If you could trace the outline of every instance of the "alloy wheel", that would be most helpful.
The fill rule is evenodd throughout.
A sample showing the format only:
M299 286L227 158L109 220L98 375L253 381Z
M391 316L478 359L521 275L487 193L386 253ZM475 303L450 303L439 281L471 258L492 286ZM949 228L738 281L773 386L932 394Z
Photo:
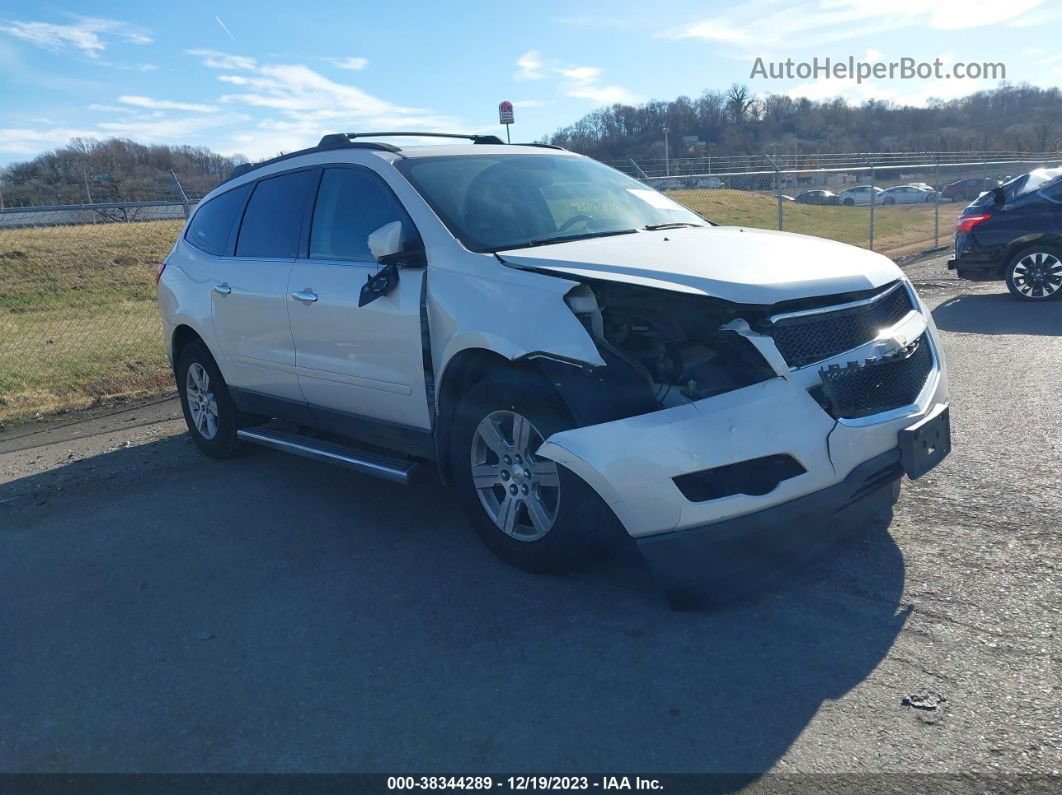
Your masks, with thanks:
M544 441L543 436L529 419L515 412L505 410L489 413L477 426L471 445L471 467L473 484L482 507L496 526L508 536L521 541L538 541L551 530L556 520L560 502L560 482L557 464L549 460L537 458L534 453Z
M1062 286L1062 262L1053 254L1043 251L1026 253L1012 268L1012 278L1015 288L1024 296L1037 299L1046 299L1052 297Z
M213 440L217 434L218 426L218 406L214 395L210 390L210 377L204 367L198 362L193 362L188 368L186 376L186 399L193 423L198 433L206 440Z

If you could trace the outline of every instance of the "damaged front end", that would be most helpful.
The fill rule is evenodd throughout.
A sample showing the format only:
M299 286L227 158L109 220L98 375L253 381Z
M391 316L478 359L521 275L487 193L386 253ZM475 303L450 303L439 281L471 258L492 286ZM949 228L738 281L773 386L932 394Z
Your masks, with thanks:
M549 437L537 453L574 471L606 501L632 536L666 591L682 590L687 580L727 576L766 562L768 569L812 551L842 527L861 522L895 502L905 467L900 444L906 429L946 417L947 385L930 317L904 279L862 292L758 306L610 281L583 279L564 296L569 307L593 339L605 364L592 366L543 355L532 357L572 408L577 427Z
M761 353L740 321L740 305L715 299L602 281L584 280L565 295L566 303L593 339L605 366L582 365L543 353L530 356L564 397L578 426L596 424L689 404L777 377L780 373Z

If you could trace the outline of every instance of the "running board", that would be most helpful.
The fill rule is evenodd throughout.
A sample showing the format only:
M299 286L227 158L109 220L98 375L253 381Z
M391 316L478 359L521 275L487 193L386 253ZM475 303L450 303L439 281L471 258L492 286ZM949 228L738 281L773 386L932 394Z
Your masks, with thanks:
M405 485L409 483L418 465L417 461L397 457L391 458L369 453L350 447L312 437L269 428L259 428L238 429L237 435L240 440L280 451L339 466L361 473L375 476Z

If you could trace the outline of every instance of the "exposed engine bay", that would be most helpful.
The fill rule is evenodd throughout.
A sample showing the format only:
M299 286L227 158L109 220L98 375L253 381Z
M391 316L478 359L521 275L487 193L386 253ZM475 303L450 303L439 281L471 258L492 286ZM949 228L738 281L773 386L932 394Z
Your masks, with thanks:
M770 379L776 374L749 340L734 331L720 328L739 316L737 306L717 299L601 281L583 283L568 293L565 299L599 345L626 363L644 379L655 404L664 408L698 400Z

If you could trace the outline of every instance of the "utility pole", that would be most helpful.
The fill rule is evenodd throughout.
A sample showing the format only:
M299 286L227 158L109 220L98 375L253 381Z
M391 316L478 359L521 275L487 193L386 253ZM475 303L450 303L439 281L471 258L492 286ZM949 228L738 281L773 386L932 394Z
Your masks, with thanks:
M665 125L663 129L665 141L665 172L666 176L670 176L669 157L669 143L668 138L669 128Z

